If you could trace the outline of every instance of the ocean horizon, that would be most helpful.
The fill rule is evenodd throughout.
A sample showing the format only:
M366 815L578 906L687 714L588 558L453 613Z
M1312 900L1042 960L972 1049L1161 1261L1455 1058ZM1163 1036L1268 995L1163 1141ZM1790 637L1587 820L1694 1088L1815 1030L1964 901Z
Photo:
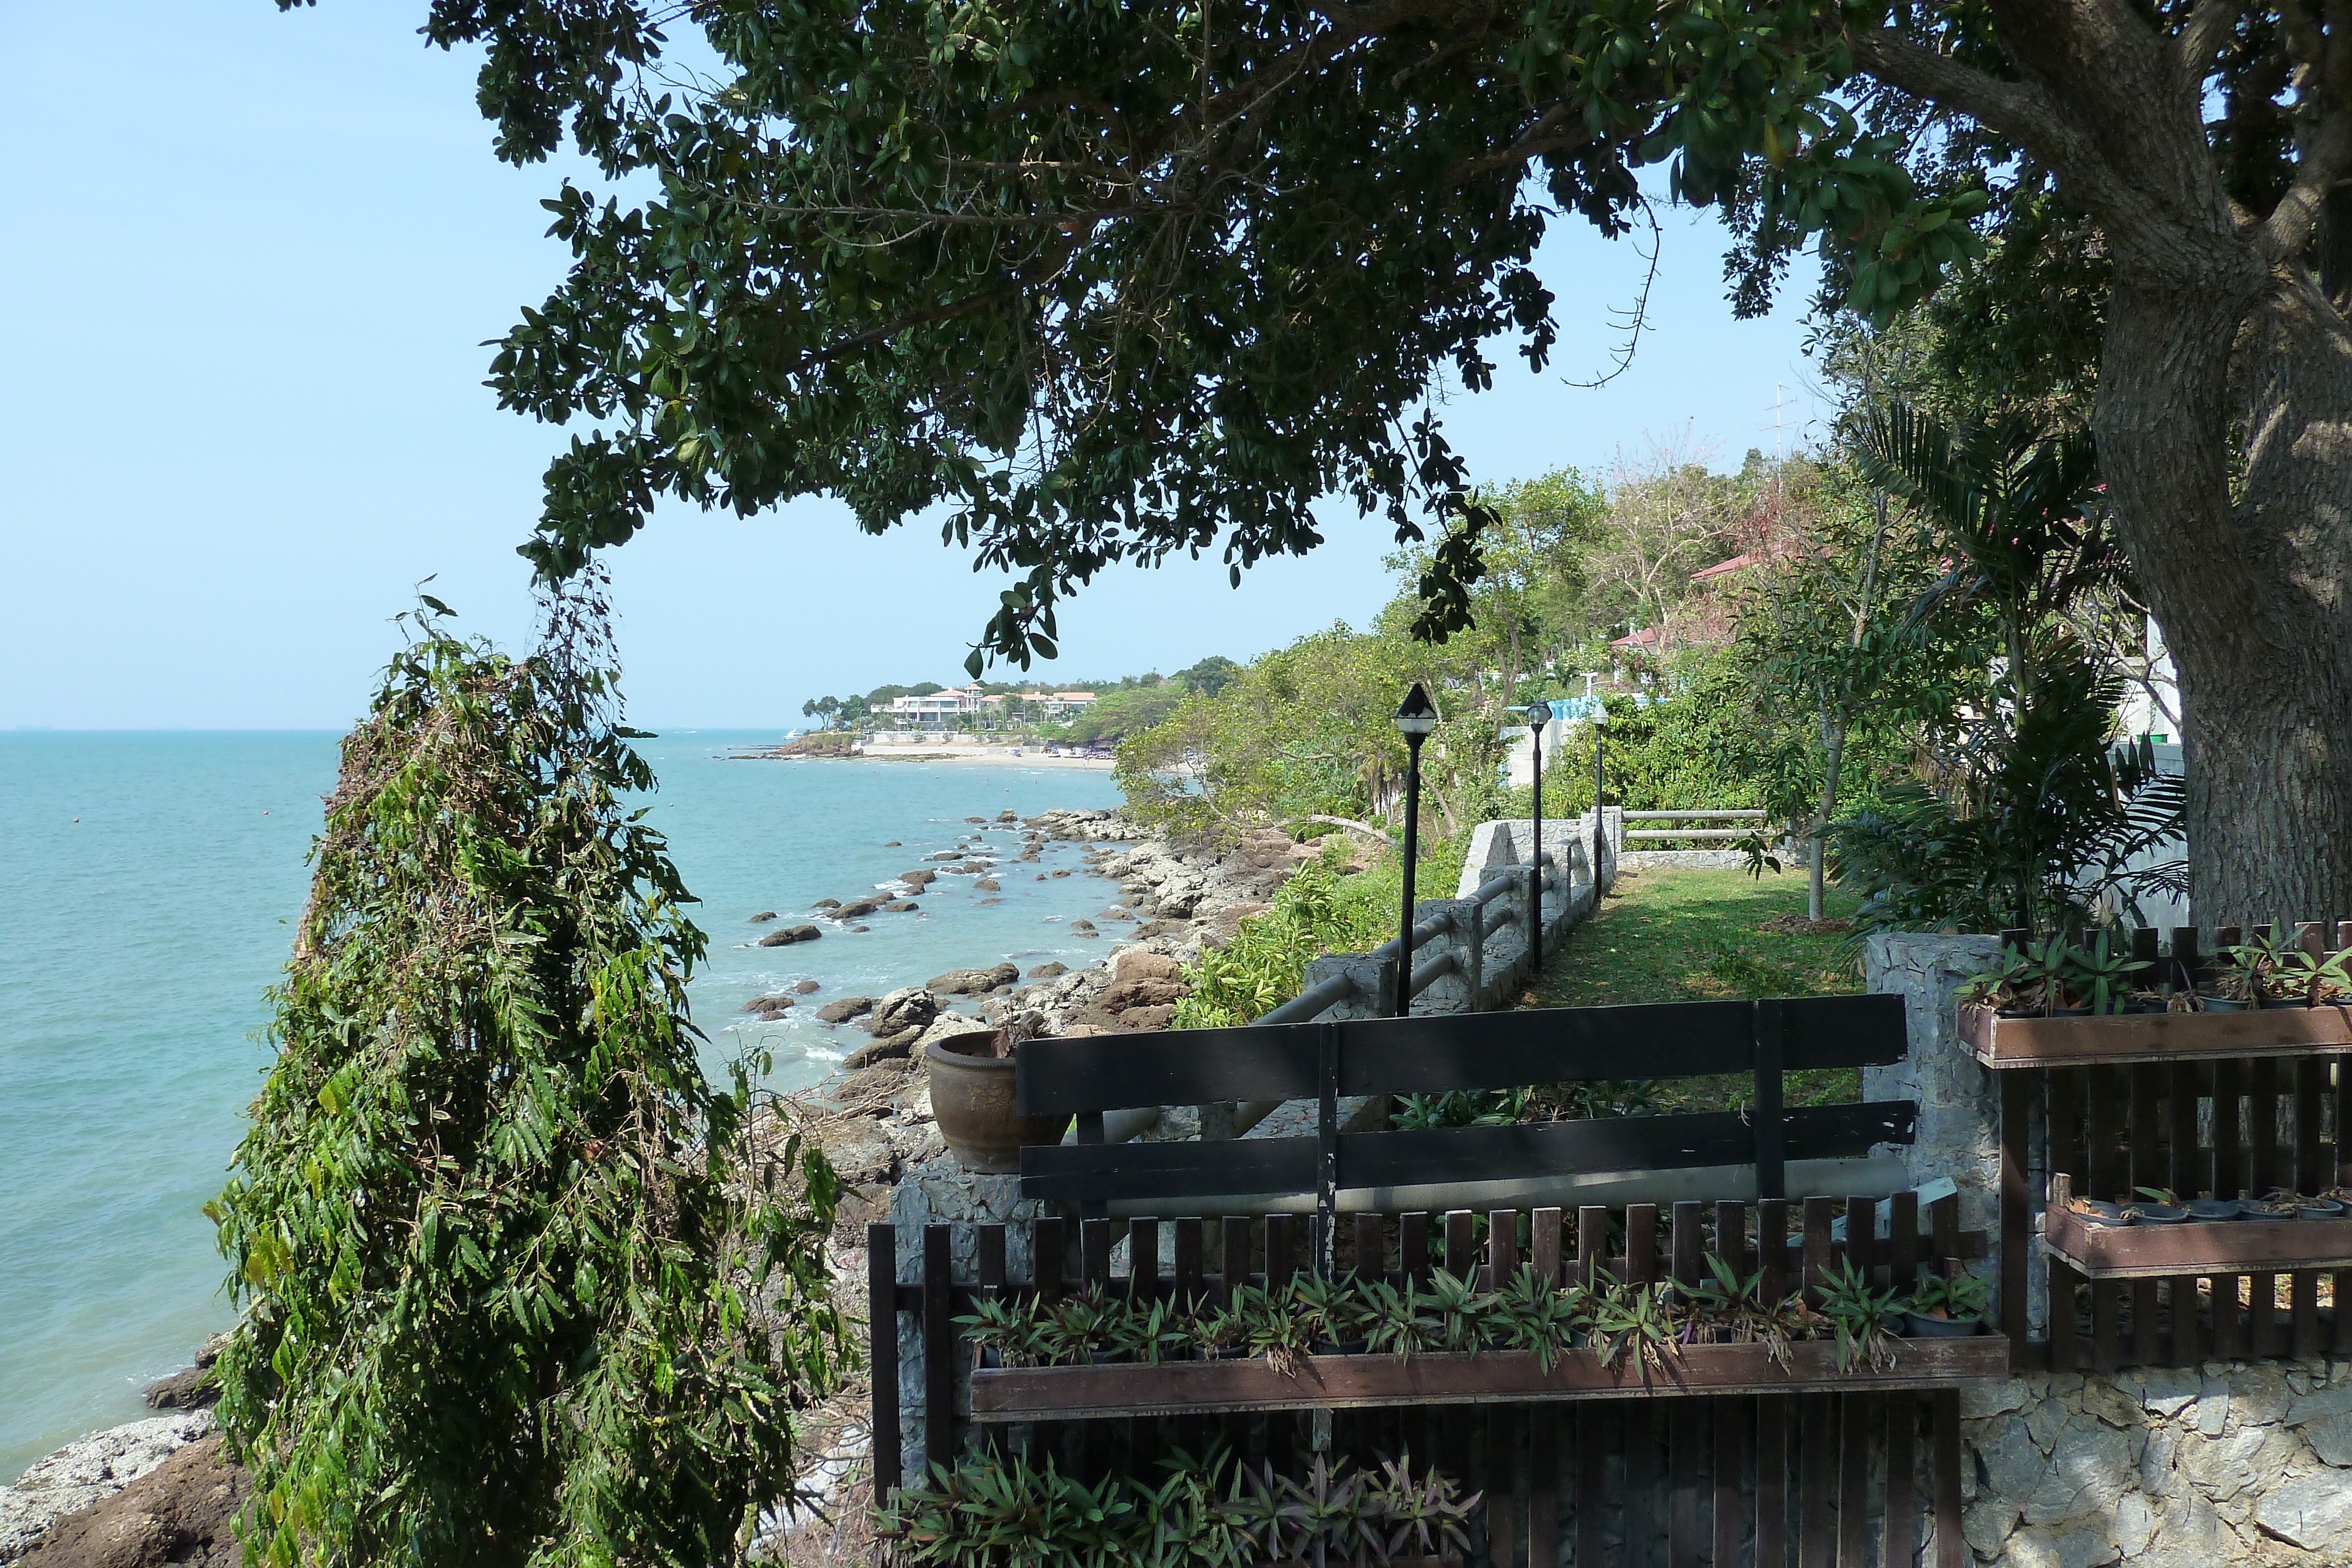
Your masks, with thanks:
M73 730L0 729L0 792L11 826L0 850L0 1179L12 1200L0 1213L0 1483L84 1433L150 1416L139 1395L233 1320L204 1203L218 1192L268 1059L257 1037L309 887L307 858L336 768L340 731ZM994 897L953 876L931 884L915 914L871 916L863 935L827 925L819 942L761 949L753 914L805 916L814 900L866 892L975 833L1017 841L965 819L1118 803L1108 773L1067 768L873 759L730 760L730 753L779 740L787 729L675 729L635 743L658 775L649 821L665 831L711 946L688 991L712 1073L747 1047L773 1051L777 1088L819 1084L866 1035L814 1019L824 1001L919 983L943 970L997 963L1095 962L1112 941L1070 932L1069 920L1099 915L1116 894L1083 870L1076 845L1054 845L1041 865L1003 867ZM808 978L821 989L773 1023L744 1015L745 1002Z

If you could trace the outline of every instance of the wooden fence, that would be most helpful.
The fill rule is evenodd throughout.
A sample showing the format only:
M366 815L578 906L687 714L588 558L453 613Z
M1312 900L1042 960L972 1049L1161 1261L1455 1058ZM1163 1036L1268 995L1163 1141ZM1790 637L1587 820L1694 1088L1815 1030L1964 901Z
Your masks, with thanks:
M1090 1479L1111 1469L1140 1470L1171 1444L1197 1452L1214 1435L1243 1454L1294 1470L1310 1452L1433 1459L1486 1496L1475 1536L1478 1568L1556 1568L1608 1563L1822 1568L1868 1563L1962 1565L1958 1386L2001 1372L2007 1350L1997 1339L1905 1341L1891 1369L1838 1371L1826 1343L1801 1343L1783 1368L1760 1345L1693 1345L1657 1374L1597 1369L1589 1352L1569 1353L1548 1373L1525 1354L1315 1356L1293 1377L1250 1360L975 1371L953 1322L981 1295L1053 1298L1089 1285L1134 1297L1222 1306L1239 1285L1279 1281L1313 1265L1302 1224L1282 1214L1262 1219L1099 1221L1035 1221L1031 1279L1008 1278L1005 1227L978 1229L976 1282L952 1280L949 1228L926 1228L919 1279L898 1281L894 1228L871 1228L877 1489L899 1485L898 1312L919 1322L926 1459L949 1458L967 1443L1019 1448ZM1490 1288L1527 1269L1553 1284L1591 1280L1597 1266L1625 1281L1699 1281L1709 1253L1761 1277L1769 1299L1817 1289L1823 1271L1848 1259L1886 1285L1983 1251L1984 1237L1959 1231L1957 1198L1940 1199L1923 1217L1913 1195L1900 1193L1882 1206L1868 1199L1653 1206L1351 1217L1331 1264L1399 1284L1441 1267ZM1125 1240L1126 1269L1114 1270L1114 1242Z
M2228 1013L2163 1012L2116 1018L1971 1019L1976 1055L2000 1077L2002 1137L2001 1266L2003 1322L2021 1368L2112 1370L2126 1364L2192 1365L2205 1359L2351 1354L2352 1220L2218 1221L2123 1228L2084 1226L2068 1210L2073 1197L2137 1203L2149 1190L2225 1199L2278 1190L2313 1196L2352 1182L2352 1155L2343 1134L2352 1124L2352 1017L2343 1008L2293 1008ZM2152 966L2145 974L2184 991L2212 977L2211 953L2241 941L2238 927L2218 928L2209 947L2184 926L2165 945L2152 929L2134 933L2134 955ZM2045 1339L2031 1336L2031 1265L2038 1249L2047 1261ZM2327 928L2307 924L2297 937L2307 949L2324 951ZM2352 922L2334 929L2335 946L2352 946Z

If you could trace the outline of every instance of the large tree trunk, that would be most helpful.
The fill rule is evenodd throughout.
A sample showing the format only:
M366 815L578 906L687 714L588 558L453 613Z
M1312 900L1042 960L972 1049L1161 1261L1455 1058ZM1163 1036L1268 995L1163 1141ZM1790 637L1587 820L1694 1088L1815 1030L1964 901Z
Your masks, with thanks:
M2112 294L2095 421L2120 534L2179 668L2188 779L2192 903L2200 924L2352 917L2352 340L2305 274L2256 272L2252 289L2225 276L2186 289L2178 281L2120 277ZM2246 444L2238 496L2231 497L2231 426Z

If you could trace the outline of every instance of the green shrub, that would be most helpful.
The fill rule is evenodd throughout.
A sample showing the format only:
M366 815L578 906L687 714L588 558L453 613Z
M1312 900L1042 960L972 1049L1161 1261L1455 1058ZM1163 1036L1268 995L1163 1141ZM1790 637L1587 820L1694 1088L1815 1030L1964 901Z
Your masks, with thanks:
M1340 861L1329 852L1298 870L1276 895L1265 914L1243 920L1233 940L1221 949L1204 950L1198 962L1184 972L1192 992L1176 1005L1171 1029L1232 1027L1249 1023L1299 994L1308 960L1328 953L1360 951L1376 946L1389 935L1373 903L1353 884L1366 879L1342 876Z

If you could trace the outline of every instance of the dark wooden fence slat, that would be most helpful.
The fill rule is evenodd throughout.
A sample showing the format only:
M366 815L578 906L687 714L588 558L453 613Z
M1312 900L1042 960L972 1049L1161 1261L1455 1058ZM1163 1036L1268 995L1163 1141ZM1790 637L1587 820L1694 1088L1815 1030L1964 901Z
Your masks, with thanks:
M1276 1214L1265 1217L1264 1224L1265 1273L1266 1285L1269 1291L1278 1288L1294 1277L1297 1270L1296 1249L1296 1218L1287 1214Z
M1064 1271L1066 1254L1066 1223L1059 1216L1049 1216L1035 1220L1033 1235L1033 1287L1040 1300L1048 1303L1058 1300L1064 1293Z
M1999 1073L2001 1096L2000 1197L2000 1308L2003 1331L2010 1340L2013 1359L2023 1357L2030 1335L2029 1267L2031 1259L2030 1119L2032 1086L2029 1071Z
M2169 1148L2168 1186L2185 1198L2195 1197L2210 1189L2210 1175L2199 1138L2199 1104L2204 1087L2203 1063L2178 1062L2171 1064L2167 1095L2169 1116Z
M1157 1294L1160 1270L1159 1246L1160 1225L1158 1219L1138 1217L1130 1219L1129 1227L1129 1294L1131 1300L1139 1302L1148 1302Z
M1767 1301L1776 1302L1789 1296L1790 1286L1790 1266L1788 1243L1788 1207L1786 1199L1765 1198L1758 1204L1757 1248L1759 1270L1761 1275L1760 1293Z
M1108 1145L1098 1142L1023 1148L1021 1188L1024 1197L1042 1201L1167 1200L1276 1192L1316 1191L1317 1137Z
M1746 1435L1755 1427L1755 1401L1733 1396L1710 1401L1713 1416L1713 1440L1711 1517L1711 1560L1716 1568L1736 1568L1748 1521L1741 1486Z
M1885 1448L1885 1490L1882 1562L1887 1568L1913 1568L1916 1559L1918 1538L1916 1439L1919 1403L1914 1396L1896 1393L1887 1401L1886 1433Z
M2230 1199L2242 1196L2250 1185L2243 1160L2242 1128L2243 1064L2233 1060L2213 1063L2213 1138L2214 1197Z
M1108 1287L1110 1278L1110 1254L1113 1243L1112 1225L1108 1218L1088 1218L1080 1220L1080 1252L1081 1280L1085 1285Z
M2352 1270L2336 1270L2331 1278L2334 1302L2330 1354L2340 1357L2352 1355Z
M1469 1278L1478 1265L1475 1247L1475 1215L1465 1208L1447 1211L1444 1218L1444 1267L1446 1272L1459 1278Z
M2142 1188L2163 1188L2169 1186L2169 1173L2159 1117L2163 1080L2169 1075L2165 1068L2151 1064L2137 1064L2126 1069L2129 1089L2128 1155L2130 1188L2137 1197Z
M2050 1352L2050 1369L2054 1372L2072 1372L2078 1363L2076 1287L2080 1277L2066 1264L2054 1258L2048 1260L2048 1296L2047 1315Z
M1530 1223L1530 1265L1537 1277L1548 1284L1556 1287L1561 1283L1563 1237L1563 1215L1559 1207L1540 1207L1532 1212Z
M1173 1301L1182 1309L1194 1312L1206 1298L1203 1283L1203 1220L1188 1217L1171 1221L1172 1248Z
M1713 1250L1738 1277L1744 1280L1755 1270L1749 1258L1746 1229L1747 1207L1743 1202L1727 1201L1716 1205L1716 1221Z
M1660 1467L1663 1417L1658 1401L1642 1401L1622 1417L1625 1446L1624 1533L1629 1568L1649 1568L1657 1562L1667 1533L1660 1528L1657 1491L1661 1483Z
M1838 1473L1837 1419L1838 1396L1827 1393L1800 1395L1800 1437L1799 1568L1835 1568L1836 1537L1835 1508Z
M1931 1235L1932 1256L1939 1261L1958 1258L1960 1254L1959 1205L1958 1194L1950 1194L1933 1201L1928 1208Z
M1700 1462L1703 1447L1701 1401L1675 1400L1668 1418L1667 1511L1669 1563L1675 1568L1698 1568L1703 1537L1701 1520Z
M1609 1494L1605 1435L1616 1416L1589 1404L1574 1410L1576 1467L1572 1561L1577 1568L1600 1568L1604 1562L1604 1513Z
M955 1424L955 1360L961 1338L952 1322L950 1242L950 1227L945 1224L926 1224L922 1238L922 1330L925 1388L925 1466L952 1458L951 1438Z
M1426 1279L1430 1271L1428 1241L1430 1216L1425 1212L1411 1212L1399 1217L1400 1255L1400 1270L1408 1278Z
M1228 1216L1221 1220L1221 1297L1224 1305L1231 1306L1234 1291L1246 1284L1252 1272L1252 1225L1248 1217Z
M1832 1230L1835 1200L1823 1197L1809 1197L1803 1200L1803 1289L1810 1302L1818 1305L1823 1287L1823 1278L1832 1259Z
M2161 1358L2160 1335L2159 1287L2157 1279L2136 1281L2132 1287L2133 1332L2131 1355L2135 1364L2144 1365L2156 1364Z
M1759 1197L1785 1198L1788 1128L1783 1096L1786 1064L1786 1012L1780 999L1766 998L1753 1003L1754 1061L1752 1084L1753 1153Z
M2280 1180L2280 1151L2278 1140L2278 1062L2273 1058L2256 1058L2249 1064L2250 1186L2258 1195L2292 1183Z
M2048 1070L2046 1121L2050 1168L2074 1176L2078 1191L2086 1191L2090 1176L2084 1122L2083 1096L2087 1069L2059 1067ZM2004 1079L2023 1076L2022 1072L2003 1073Z
M1491 1408L1478 1428L1486 1496L1487 1542L1490 1568L1515 1568L1526 1500L1516 1484L1516 1455L1519 1410L1508 1405Z
M2124 1153L2123 1125L2128 1112L2127 1070L2095 1065L2084 1070L2086 1076L2084 1097L2088 1190L2084 1195L2111 1202L2128 1197L2128 1173Z
M1659 1279L1657 1252L1659 1209L1655 1204L1628 1205L1625 1210L1627 1281L1637 1284L1652 1284Z
M1789 1490L1788 1439L1792 1401L1788 1396L1767 1396L1759 1398L1756 1442L1758 1483L1755 1503L1755 1563L1758 1568L1785 1568L1787 1501Z
M1875 1396L1849 1394L1841 1396L1841 1444L1838 1509L1839 1568L1867 1568L1870 1461L1880 1399Z
M1386 1273L1386 1259L1383 1219L1380 1214L1360 1214L1354 1217L1352 1253L1355 1271L1360 1277L1374 1280L1384 1278Z
M1593 1282L1596 1271L1604 1267L1609 1255L1609 1209L1601 1206L1585 1206L1579 1208L1577 1226L1576 1281L1589 1288Z
M1974 1559L1962 1533L1962 1466L1959 1399L1957 1391L1941 1391L1932 1395L1932 1467L1936 1520L1937 1568L1969 1568Z
M1676 1281L1688 1285L1696 1284L1704 1275L1705 1236L1703 1231L1705 1205L1693 1199L1673 1203L1671 1213L1672 1276Z
M2244 1354L2245 1325L2239 1297L2244 1276L2217 1275L2209 1279L2210 1301L2212 1328L2211 1354L2217 1359L2231 1359Z
M1890 1201L1889 1228L1885 1247L1890 1288L1906 1292L1914 1288L1918 1278L1919 1245L1917 1194L1914 1189L1894 1194Z
M2119 1324L2120 1282L2113 1280L2093 1280L2091 1286L2092 1308L2092 1368L2101 1372L2112 1372L2119 1368L2123 1360Z
M898 1343L897 1301L897 1240L895 1225L877 1223L867 1226L869 1348L868 1353L875 1499L885 1500L902 1481Z
M1556 1406L1548 1404L1535 1407L1530 1414L1528 1503L1527 1568L1559 1568L1559 1513L1560 1479L1559 1411ZM1553 1257L1557 1258L1557 1232L1555 1228Z
M1511 1281L1518 1270L1517 1218L1517 1210L1501 1209L1490 1211L1487 1274L1488 1289L1499 1290Z
M1875 1231L1876 1203L1869 1197L1850 1197L1846 1203L1846 1257L1850 1266L1860 1270L1867 1277L1875 1276L1879 1260Z
M2198 1308L2199 1296L2196 1278L2189 1276L2174 1276L2167 1280L2168 1342L2168 1363L2175 1367L2198 1365L2203 1358L2203 1333Z
M2322 1343L2317 1303L2318 1270L2294 1270L2290 1277L2291 1306L2291 1354L2299 1358L2313 1358L2320 1354Z
M2293 1116L2294 1187L2299 1193L2320 1193L2334 1185L2333 1159L2323 1159L2323 1105L2327 1096L2328 1061L2319 1058L2308 1058L2295 1061Z
M1023 1043L1017 1061L1015 1101L1023 1114L1038 1115L1094 1112L1144 1105L1207 1103L1221 1099L1283 1100L1310 1096L1316 1092L1318 1024L1186 1030L1183 1051L1139 1051L1117 1036L1034 1040Z
M2352 1062L2339 1056L2330 1065L2333 1077L2333 1113L2332 1118L2333 1149L2336 1162L2335 1185L2352 1186Z
M1745 1071L1749 1061L1748 1003L1705 1001L1355 1020L1344 1023L1340 1092L1350 1095L1507 1088L1529 1082L1586 1081L1623 1077L1626 1061L1639 1059L1647 1076L1679 1077Z

